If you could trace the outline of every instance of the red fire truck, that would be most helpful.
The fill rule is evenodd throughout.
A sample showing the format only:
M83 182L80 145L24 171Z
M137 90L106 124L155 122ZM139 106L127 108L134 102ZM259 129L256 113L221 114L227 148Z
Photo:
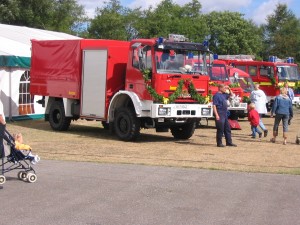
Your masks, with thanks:
M208 84L209 80L206 59L209 52L206 46L198 43L192 43L182 40L185 36L179 35L169 35L172 40L163 38L153 39L137 39L130 42L111 40L94 40L90 39L72 40L38 41L32 40L31 82L30 91L32 95L40 95L45 97L40 102L45 106L45 118L54 130L60 131L69 129L71 120L84 119L102 121L103 126L114 132L122 141L133 141L139 136L141 128L155 128L157 132L166 132L170 130L175 139L188 139L193 135L196 121L200 118L212 117L212 108L210 103L205 102L208 94ZM201 71L182 71L188 54L196 55L205 63Z
M247 114L247 105L251 91L255 88L252 80L248 73L241 70L228 65L225 61L219 60L214 60L213 64L210 71L210 77L209 88L210 92L214 95L218 90L218 84L222 83L230 86L235 95L232 99L230 97L228 110L230 111L230 119L236 119L239 117L245 117Z
M285 81L286 83L287 81L290 87L294 88L295 96L293 103L299 105L300 103L300 76L298 66L289 57L286 61L276 59L276 57L270 57L270 59L267 63L266 61L246 60L234 59L226 60L226 62L239 69L249 73L254 83L259 83L262 90L266 93L268 100L267 107L269 111L272 106L274 99L280 92L280 87L284 86Z

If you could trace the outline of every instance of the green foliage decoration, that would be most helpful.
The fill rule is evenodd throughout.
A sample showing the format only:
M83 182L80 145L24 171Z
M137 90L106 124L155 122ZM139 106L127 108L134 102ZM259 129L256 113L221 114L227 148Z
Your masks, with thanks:
M243 96L242 102L244 103L248 103L248 105L251 101L249 97L247 96Z
M237 82L231 84L229 84L229 87L232 88L236 88L240 87L240 84Z

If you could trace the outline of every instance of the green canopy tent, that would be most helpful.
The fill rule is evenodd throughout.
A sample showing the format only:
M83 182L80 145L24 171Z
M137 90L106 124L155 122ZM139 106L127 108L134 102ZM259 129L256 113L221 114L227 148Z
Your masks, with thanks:
M30 57L25 57L13 56L4 55L0 56L0 67L18 68L22 68L29 69L30 67Z

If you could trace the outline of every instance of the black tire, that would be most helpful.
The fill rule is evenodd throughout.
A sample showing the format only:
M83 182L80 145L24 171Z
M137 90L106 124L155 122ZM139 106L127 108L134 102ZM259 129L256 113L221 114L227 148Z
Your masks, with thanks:
M105 130L109 130L109 123L108 123L105 121L101 121L102 125Z
M174 138L176 139L180 139L185 140L191 138L194 133L196 126L196 122L194 121L185 124L181 126L171 127L171 132Z
M239 115L237 111L236 110L232 110L231 109L230 114L228 118L232 120L238 120Z
M49 118L49 123L53 130L60 131L64 131L68 130L69 127L71 122L71 118L65 116L64 106L62 101L54 101L50 107Z
M132 141L136 140L140 133L140 121L136 116L135 112L132 110L128 108L119 108L121 109L117 110L114 122L114 130L119 139L123 140L124 141Z

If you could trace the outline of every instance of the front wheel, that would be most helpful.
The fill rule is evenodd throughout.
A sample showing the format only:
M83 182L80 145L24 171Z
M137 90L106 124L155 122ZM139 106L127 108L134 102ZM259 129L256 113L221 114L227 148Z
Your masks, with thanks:
M185 140L190 138L194 133L196 126L196 125L195 121L193 121L180 126L171 127L171 132L174 138L176 139L180 139Z
M50 126L51 126L53 130L61 131L65 131L68 130L69 127L71 122L71 118L65 116L64 106L62 101L55 101L50 105L49 120Z
M127 108L121 108L117 111L114 123L114 130L116 134L119 138L120 139L124 141L132 141L136 140L140 133L140 121L136 116L135 112L131 109Z

